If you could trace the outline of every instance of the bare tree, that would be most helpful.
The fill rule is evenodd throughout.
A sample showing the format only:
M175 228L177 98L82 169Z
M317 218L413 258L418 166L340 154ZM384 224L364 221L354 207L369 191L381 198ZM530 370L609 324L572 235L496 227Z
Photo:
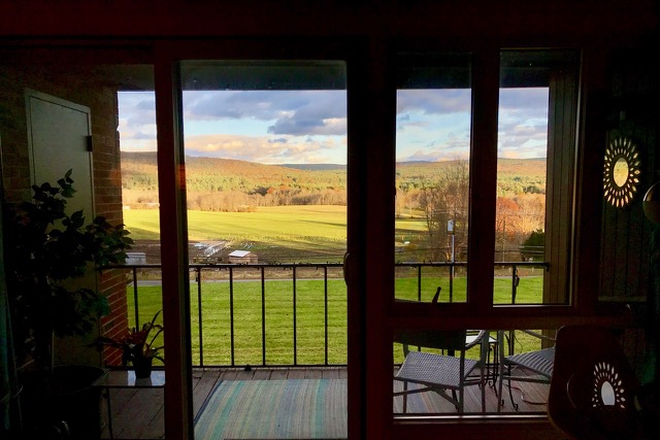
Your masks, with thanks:
M468 219L469 181L468 161L459 159L443 165L441 174L435 182L427 184L422 187L419 200L420 208L424 211L428 232L428 254L430 259L438 260L441 254L444 254L444 260L449 260L451 256L450 241L453 234L456 261L463 259L462 250L466 249L467 241ZM451 219L453 226L453 230L450 235L447 228Z

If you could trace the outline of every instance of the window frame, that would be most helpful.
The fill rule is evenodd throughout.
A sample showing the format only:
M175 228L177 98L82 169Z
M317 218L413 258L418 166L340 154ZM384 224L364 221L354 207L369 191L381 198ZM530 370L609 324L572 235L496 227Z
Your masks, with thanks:
M0 40L0 51L16 64L23 54L25 61L60 62L72 61L149 64L154 65L159 151L159 179L171 183L160 190L161 216L168 219L171 228L163 231L163 272L170 275L164 288L168 360L165 371L171 373L166 385L166 436L176 438L192 438L190 363L186 361L186 311L185 219L177 214L185 199L177 183L182 176L180 153L181 134L175 122L181 107L175 96L177 83L176 64L181 59L229 57L259 58L281 54L344 59L347 64L348 93L349 155L352 162L348 178L355 194L347 220L357 226L349 230L348 282L358 294L348 298L355 313L348 323L353 342L349 346L351 388L359 391L350 395L349 434L353 438L394 438L453 433L467 437L494 438L526 438L531 427L543 437L552 429L544 417L520 418L474 418L443 420L393 419L391 401L392 331L397 328L426 328L449 329L468 326L489 328L550 327L562 324L595 323L610 325L621 323L621 309L600 310L597 306L598 277L588 275L599 270L600 230L591 226L600 222L601 205L592 200L600 200L602 159L600 146L605 144L604 118L606 93L605 54L595 51L585 52L580 79L580 99L578 104L574 226L570 285L575 297L570 306L492 306L492 278L495 204L469 210L472 218L482 219L474 232L483 233L485 242L493 244L485 252L475 243L470 244L470 274L490 272L484 282L471 283L468 293L478 299L467 304L455 304L450 308L430 307L424 304L395 304L393 300L393 238L394 200L392 193L382 189L394 179L394 150L396 103L394 48L397 40L356 38L309 41L301 48L289 41L224 39L222 44L209 38L201 40L75 40ZM499 80L484 75L473 82L473 144L486 141L490 146L470 174L480 173L483 166L496 164L497 112ZM500 47L462 48L475 51L475 69L498 69ZM470 191L495 191L493 170L486 170ZM337 47L319 52L324 43Z
M582 285L587 280L577 277L579 255L599 255L600 248L589 234L589 242L582 243L581 237L588 238L579 222L583 222L581 187L584 183L585 139L598 129L587 130L583 119L585 95L590 92L584 88L588 78L579 78L585 70L581 64L575 75L567 75L562 85L550 85L551 105L558 105L558 93L574 94L575 100L561 101L563 113L550 108L549 119L562 122L555 124L549 122L548 185L546 225L547 260L552 269L544 284L544 297L554 302L543 304L493 304L493 280L495 239L495 210L497 179L497 120L500 84L499 75L491 75L486 72L499 72L500 53L507 48L492 47L473 51L471 144L470 155L470 229L468 245L468 290L466 303L443 304L439 307L431 307L427 304L390 301L390 309L396 328L404 324L408 316L423 320L416 324L426 327L426 320L432 328L456 328L455 317L459 314L467 323L488 321L496 323L502 321L497 315L507 315L521 324L559 323L558 319L596 313L593 300ZM565 289L567 302L557 302L552 290ZM596 174L590 172L588 184L593 188ZM600 215L587 222L594 225ZM552 227L558 223L562 224L561 230ZM434 323L440 317L445 324ZM472 319L466 314L474 314L476 318ZM510 323L503 327L513 328ZM579 62L585 63L582 55ZM538 50L533 48L517 50ZM590 287L597 284L589 282Z
M520 328L558 328L563 325L592 323L609 326L622 326L628 318L625 306L601 307L596 304L598 277L585 275L599 271L600 244L596 225L600 225L600 192L602 158L598 153L605 144L603 92L605 80L604 54L586 49L581 51L575 76L568 77L563 84L550 87L551 101L559 102L558 93L574 91L575 100L563 101L563 110L570 114L550 113L553 118L567 117L573 122L557 124L550 131L549 148L556 150L553 163L548 165L548 185L557 185L560 193L548 202L546 222L555 224L569 215L568 229L546 231L546 241L553 240L554 248L547 259L554 270L544 284L544 299L556 298L551 291L562 286L566 291L567 304L501 305L493 303L493 287L497 150L497 111L500 85L498 76L487 72L499 72L500 53L505 47L478 47L473 51L472 86L473 105L470 162L470 226L468 248L468 286L467 303L433 305L426 303L397 302L392 292L388 316L390 335L399 330L408 328L450 330L462 328L489 328L510 330ZM393 416L393 438L415 437L423 435L458 435L466 437L498 438L505 433L508 439L527 438L530 428L541 438L560 438L544 414L519 416L489 414L482 416L449 416L429 417ZM395 219L393 209L389 218ZM516 50L535 50L531 47Z

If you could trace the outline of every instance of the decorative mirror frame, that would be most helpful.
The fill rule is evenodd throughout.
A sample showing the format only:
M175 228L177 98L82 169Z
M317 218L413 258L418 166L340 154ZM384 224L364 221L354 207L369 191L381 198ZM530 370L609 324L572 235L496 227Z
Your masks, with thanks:
M617 137L610 142L606 149L605 155L603 185L604 187L604 197L610 204L616 208L622 208L629 204L637 192L640 183L641 163L639 151L636 145L629 138L623 137ZM621 172L625 172L625 180L622 180ZM625 168L621 169L625 164Z

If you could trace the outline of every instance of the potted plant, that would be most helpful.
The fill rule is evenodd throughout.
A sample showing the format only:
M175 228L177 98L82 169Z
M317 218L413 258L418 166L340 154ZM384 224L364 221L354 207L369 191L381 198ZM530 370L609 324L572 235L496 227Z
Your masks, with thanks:
M90 222L86 222L83 212L79 211L70 214L66 212L67 202L75 193L71 169L54 185L47 183L32 186L33 195L31 200L9 206L5 231L6 266L8 290L18 349L23 358L25 386L33 391L25 400L42 402L36 405L39 411L45 410L41 406L45 400L55 407L63 405L50 401L69 394L76 381L86 376L93 382L95 373L88 374L82 369L67 375L53 368L53 338L87 334L100 317L108 312L107 300L98 292L75 282L94 269L94 265L100 266L125 262L126 252L133 243L123 225L112 225L103 217L97 216Z
M144 324L140 330L136 330L136 328L129 329L126 335L120 339L116 339L105 337L100 337L95 340L94 345L101 346L110 346L122 350L122 363L125 368L130 364L134 367L136 378L147 378L151 375L153 360L158 359L164 363L164 359L158 353L165 347L161 346L154 346L156 340L163 330L163 326L155 323L162 310L156 313L150 322ZM150 337L151 331L156 330L155 334Z

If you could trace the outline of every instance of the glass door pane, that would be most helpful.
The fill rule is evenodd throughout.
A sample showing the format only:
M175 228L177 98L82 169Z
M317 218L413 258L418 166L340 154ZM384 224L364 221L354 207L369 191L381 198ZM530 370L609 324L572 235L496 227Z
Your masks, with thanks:
M567 272L570 244L572 193L577 95L576 73L577 58L575 53L559 51L503 51L501 55L500 92L498 140L497 186L494 304L564 304L568 302Z
M196 438L333 438L346 436L347 402L347 289L342 274L342 258L346 251L347 151L347 120L346 75L343 61L190 61L182 63L182 86L191 283L193 365L207 368L195 378L206 387L204 395L195 394Z
M396 153L395 250L395 296L397 300L432 302L466 302L467 270L470 129L471 119L470 54L442 54L424 56L402 54L398 71Z

